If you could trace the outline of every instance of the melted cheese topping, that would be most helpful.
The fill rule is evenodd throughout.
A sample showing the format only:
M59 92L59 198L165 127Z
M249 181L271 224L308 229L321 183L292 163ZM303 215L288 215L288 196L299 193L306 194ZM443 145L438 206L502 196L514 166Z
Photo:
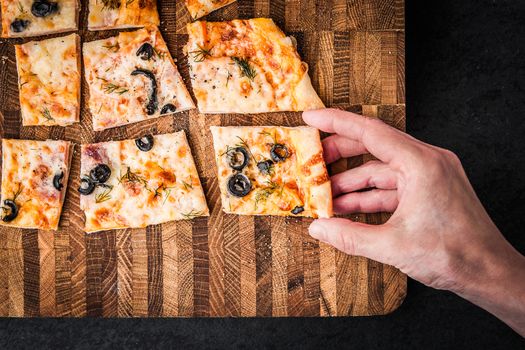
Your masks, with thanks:
M288 216L327 217L331 216L331 189L328 174L324 163L318 130L307 127L288 128L280 127L211 127L214 143L223 208L225 212L246 215L271 215ZM249 164L240 172L248 177L252 185L252 190L243 198L232 195L228 189L228 182L231 176L239 172L230 166L229 151L237 147L244 147L250 155ZM257 164L264 161L272 160L271 149L274 144L280 144L285 146L288 152L288 157L283 161L273 163L270 169L266 174L260 171ZM291 212L298 207L305 210L295 215Z
M187 110L195 107L164 41L157 27L149 27L133 32L121 33L116 37L85 43L83 47L85 71L85 76L90 88L89 106L93 119L94 130L100 130L161 116L162 107L168 104L174 105L177 112ZM146 109L152 89L152 83L150 79L141 75L132 76L131 73L138 68L150 71L155 75L156 82L158 106L154 114L148 115ZM153 56L148 60L144 60L136 54L143 43L150 43L154 49ZM164 114L174 113L169 111Z
M79 121L80 89L80 74L79 39L78 35L74 34L69 36L32 42L15 46L17 62L21 111L23 125L58 125L65 126Z
M35 17L31 12L31 6L35 0L0 0L2 12L2 37L12 37L33 36L68 31L77 30L77 22L78 4L77 0L52 0L58 4L58 11L46 17ZM11 26L12 22L17 19L28 21L27 27L21 32L16 32L12 31Z
M111 176L105 184L110 187L97 186L93 194L80 196L80 208L85 211L87 232L128 227L137 228L177 220L191 219L195 217L209 215L205 197L184 131L176 133L155 136L153 148L147 152L140 151L133 140L86 145L82 145L81 166L81 177L88 177L90 170L99 164L107 164L111 170Z
M128 28L148 26L150 25L157 26L160 24L157 8L156 0L89 0L89 5L88 28L91 30L100 30L114 28Z
M15 219L9 222L0 221L2 225L25 228L46 229L57 229L62 208L63 200L67 185L71 152L70 151L71 143L64 141L55 141L51 140L43 141L15 140L3 139L2 144L2 163L1 205L4 209L0 211L2 218L10 213L5 204L4 200L14 200L19 210L18 214ZM63 187L61 191L57 190L53 185L53 177L61 172L65 173L62 181Z
M206 15L218 9L223 7L236 1L237 0L186 0L186 5L190 14L193 19L197 19Z
M255 19L213 23L201 21L188 24L189 41L186 48L190 65L190 73L193 90L198 101L200 111L204 113L259 113L277 111L300 111L310 109L322 108L323 104L313 89L307 71L307 65L301 61L291 38L284 35L271 19Z

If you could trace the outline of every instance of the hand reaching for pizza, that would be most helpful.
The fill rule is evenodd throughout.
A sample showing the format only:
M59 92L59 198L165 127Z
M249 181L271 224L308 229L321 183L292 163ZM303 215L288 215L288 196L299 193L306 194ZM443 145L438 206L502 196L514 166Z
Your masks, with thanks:
M451 152L422 142L377 120L338 110L329 109L306 112L302 115L306 123L326 132L335 133L323 140L326 163L331 163L339 159L369 153L380 159L331 177L334 200L334 211L338 214L384 212L393 212L392 217L384 225L368 225L341 218L315 220L310 227L310 235L351 255L364 256L396 267L413 278L431 287L450 290L466 298L494 314L525 336L525 257L519 254L504 238L486 212L476 195L457 156Z

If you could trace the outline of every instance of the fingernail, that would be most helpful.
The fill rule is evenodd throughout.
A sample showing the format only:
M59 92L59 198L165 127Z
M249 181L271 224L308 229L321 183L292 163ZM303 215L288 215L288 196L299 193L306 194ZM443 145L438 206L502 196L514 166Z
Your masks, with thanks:
M316 221L315 221L310 225L309 230L309 234L314 238L321 240L323 240L323 239L325 235L325 230L324 226Z

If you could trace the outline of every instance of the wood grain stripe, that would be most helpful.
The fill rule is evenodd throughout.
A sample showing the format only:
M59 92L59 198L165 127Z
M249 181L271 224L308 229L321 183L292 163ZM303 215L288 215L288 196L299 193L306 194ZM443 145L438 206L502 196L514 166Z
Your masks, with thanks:
M162 257L163 253L162 244L162 225L153 225L155 226L150 226L146 229L148 257L148 316L153 317L158 317L162 316L163 294L163 270Z
M103 250L102 235L108 232L103 232L99 233L86 235L86 304L87 316L92 317L99 317L103 315L102 302L102 272Z
M240 257L241 263L240 269L241 297L241 315L246 317L253 316L257 314L256 292L257 288L256 257L256 246L254 228L254 217L246 216L239 216L239 237L241 253Z
M350 82L349 78L350 74L350 65L347 64L351 60L350 47L350 37L348 33L336 32L335 31L333 39L333 62L332 99L331 106L345 108L350 102Z
M178 312L179 316L188 317L194 315L194 263L193 265L194 257L192 234L192 223L188 221L181 221L177 223L177 240L178 270L179 270L178 279L179 290L178 297Z
M194 316L199 317L210 316L209 275L209 261L208 238L208 233L207 229L208 225L208 218L197 218L193 220L192 232L193 236L193 248L194 254L193 258L194 272L193 298L194 302Z
M381 104L397 104L397 77L398 73L397 64L397 60L398 34L395 32L382 32L381 37Z
M369 32L365 34L366 40L365 72L365 104L376 105L381 103L381 32Z
M349 83L349 98L350 96L349 104L361 104L365 103L365 69L366 60L365 62L366 42L366 33L360 32L352 32L349 34L350 42L350 52L351 58L348 63L350 68Z
M320 253L319 251L320 269L320 316L333 316L337 315L337 283L336 276L337 278L336 252L335 248L321 242L319 245Z
M9 283L9 254L8 250L3 247L4 243L3 241L7 230L0 231L0 240L2 240L2 247L0 247L0 266L4 266L5 268L0 269L0 317L7 317L9 314L9 291L8 287Z
M270 223L262 217L255 217L254 222L256 257L256 306L257 316L272 316L272 267L271 263L272 259L271 238L271 230Z
M254 0L250 0L252 1L237 1L236 6L237 4L237 12L238 10L237 18L245 18L249 19L254 17L253 14L254 14L255 6Z
M132 287L133 279L132 267L133 263L132 229L127 229L125 230L118 230L116 236L117 262L117 287L118 291L117 302L117 315L120 317L129 317L133 316L133 291Z
M302 218L292 218L290 217L286 219L289 249L288 254L287 270L288 278L287 288L288 290L288 316L296 317L302 315L304 311L304 280L303 257Z
M51 231L39 231L38 238L38 246L40 255L39 264L39 296L40 306L39 315L47 317L52 317L56 316L56 307L57 303L56 296L56 252L54 248L55 242L55 232Z
M131 235L132 239L132 292L133 317L148 317L148 300L149 296L148 289L148 255L147 246L146 229L134 229Z
M284 29L286 26L286 1L284 0L269 0L270 14L270 16L275 22L279 27Z
M24 290L24 253L23 249L7 249L9 264L8 290L9 294L9 317L20 317L24 316L24 299L25 295ZM22 233L20 229L13 232L19 235L20 244L22 240Z
M272 315L276 317L283 317L288 315L288 288L287 259L289 250L288 241L288 226L284 217L271 217L271 234L272 256Z
M177 223L174 222L163 224L162 237L162 255L163 289L162 294L163 298L162 317L174 317L178 316L179 285L178 274L179 276L178 259L177 232Z
M285 9L284 7L285 15L285 26L284 28L286 32L300 32L302 23L301 12L301 0L287 0L285 3Z
M217 178L213 178L208 181L206 198L215 198L214 204L210 209L211 211L209 220L208 237L209 259L209 274L210 316L219 316L225 311L225 263L224 240L224 235L232 233L227 232L223 226L223 215L219 200L220 194ZM207 153L213 154L212 151Z
M320 271L319 242L311 237L307 234L309 225L313 221L310 219L303 219L303 223L302 227L303 231L303 259L304 281L304 311L301 316L309 316L311 317L320 315Z
M222 214L223 216L223 224L224 240L223 244L224 250L224 299L226 316L232 316L236 317L241 316L241 282L240 278L241 262L241 251L239 229L239 216Z
M398 32L397 41L397 60L396 64L397 68L397 103L402 104L406 102L405 83L405 32ZM404 121L405 119L404 115L403 117Z
M118 314L118 304L117 291L118 293L117 264L116 238L117 232L113 230L104 233L101 237L102 256L103 258L101 265L101 290L102 316L105 317L116 317Z
M254 9L255 17L270 17L271 0L253 0L254 4Z
M34 317L40 315L40 278L39 263L40 255L38 247L38 230L23 230L22 245L23 243L23 270L24 310L24 316L29 317Z

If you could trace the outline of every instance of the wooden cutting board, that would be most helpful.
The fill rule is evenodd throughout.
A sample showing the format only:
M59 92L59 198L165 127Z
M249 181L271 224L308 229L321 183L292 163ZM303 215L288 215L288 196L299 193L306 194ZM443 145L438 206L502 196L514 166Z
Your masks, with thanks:
M302 124L301 113L280 113L251 116L234 115L206 116L194 111L94 133L86 106L86 85L83 81L82 123L69 127L21 127L18 97L16 64L13 44L24 41L3 39L0 44L0 132L2 137L32 139L67 139L78 144L132 138L148 133L165 133L183 129L187 132L211 211L211 216L184 222L174 222L141 229L117 230L88 235L83 232L83 215L79 208L78 184L80 159L78 149L74 156L70 181L59 232L0 228L0 316L100 316L109 317L152 316L320 316L377 315L392 312L400 305L406 294L406 276L395 269L364 258L347 256L309 237L307 231L310 219L267 217L243 217L222 214L209 125L278 125L293 126ZM404 0L239 0L238 2L208 16L208 20L225 20L237 18L270 17L287 33L296 36L301 55L308 64L314 85L326 105L380 118L401 129L405 127ZM161 0L159 4L162 32L185 80L189 83L187 62L182 49L187 39L185 26L190 19L182 0ZM84 41L115 35L116 31L97 33L85 31L87 12L82 10L80 33ZM332 174L360 164L370 156L360 156L331 165ZM372 223L381 223L387 218L386 214L372 215L353 215L351 219ZM82 1L85 10L88 1Z

